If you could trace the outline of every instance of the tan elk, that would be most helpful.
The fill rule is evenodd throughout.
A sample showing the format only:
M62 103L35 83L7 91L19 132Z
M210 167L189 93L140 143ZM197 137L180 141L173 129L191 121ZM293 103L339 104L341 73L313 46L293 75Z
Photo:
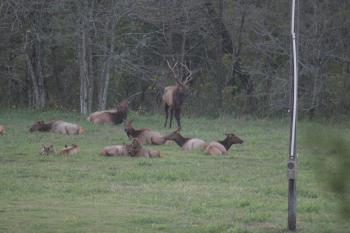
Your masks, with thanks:
M126 144L121 144L123 145L115 145L107 146L102 149L100 154L104 156L124 156L128 155L127 146Z
M46 123L43 121L39 121L33 124L29 130L31 132L37 131L42 132L51 132L70 135L73 134L81 134L85 131L84 130L83 128L76 124L70 123L60 120L56 120Z
M134 129L132 125L132 121L126 120L124 122L124 130L127 135L130 139L132 139L136 138L141 144L145 144L160 145L164 144L166 141L159 132L157 132L147 128L137 129L139 130Z
M5 132L5 127L2 125L0 125L0 135L3 135Z
M194 149L201 148L203 147L205 143L206 142L201 139L197 138L188 138L184 137L179 133L179 129L177 129L177 130L163 137L166 141L167 140L175 141L177 145L181 147L184 150L190 150Z
M213 141L208 144L204 145L204 149L207 154L214 155L223 155L227 154L227 152L233 144L242 144L243 142L243 140L242 140L234 134L232 133L228 133L230 134L226 134L225 133L226 137L224 140L220 141Z
M79 153L80 149L80 147L78 146L79 145L73 144L69 146L65 145L65 147L59 151L59 154L62 155L71 155Z
M168 86L164 88L164 92L162 98L165 105L165 120L164 127L167 127L167 123L169 114L170 113L169 129L170 127L171 129L173 116L175 113L175 118L177 122L178 129L181 129L180 114L181 116L181 107L184 101L188 94L188 85L192 80L192 72L186 65L182 64L180 65L185 68L188 75L184 78L180 78L181 69L178 68L178 63L176 62L172 67L167 60L168 67L172 72L175 80L177 84L175 85Z
M87 119L87 120L92 122L96 124L120 124L127 118L128 110L128 100L123 100L118 104L116 109L107 110L103 111L95 112L89 115Z

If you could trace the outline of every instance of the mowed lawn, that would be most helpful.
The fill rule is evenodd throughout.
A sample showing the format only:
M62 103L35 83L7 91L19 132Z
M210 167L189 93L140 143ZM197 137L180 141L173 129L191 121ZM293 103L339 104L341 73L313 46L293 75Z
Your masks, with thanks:
M202 138L207 141L224 138L224 133L234 132L246 142L241 145L234 145L227 156L215 157L207 155L200 151L183 152L176 144L149 147L162 152L163 158L102 157L98 154L104 146L129 142L121 126L93 125L77 114L50 111L41 113L22 110L0 110L0 123L6 126L7 131L5 136L0 136L0 231L13 233L22 232L72 232L76 233L101 232L199 232L287 232L287 187L286 166L288 154L288 119L276 120L222 117L218 119L194 118L183 117L183 135ZM341 204L334 195L327 190L315 171L313 160L317 155L308 154L303 143L299 142L298 176L297 185L297 216L298 232L349 232L350 224L340 217L338 208ZM77 136L48 133L28 133L29 126L35 121L40 120L60 119L81 124L86 129L85 134ZM67 144L75 143L81 147L81 153L71 156L39 156L40 145L53 143L57 149ZM163 128L163 115L141 115L131 113L135 128L148 127L167 134L171 130ZM298 129L301 134L311 123L301 122ZM349 127L339 127L339 130L345 131L350 135ZM313 124L316 132L321 125Z

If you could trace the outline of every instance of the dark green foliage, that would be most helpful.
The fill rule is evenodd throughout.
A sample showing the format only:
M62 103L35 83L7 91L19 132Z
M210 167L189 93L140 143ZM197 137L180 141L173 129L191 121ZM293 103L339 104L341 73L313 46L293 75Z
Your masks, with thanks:
M337 194L341 201L339 209L342 211L344 217L350 218L350 169L349 171L350 163L350 142L347 136L344 132L340 132L336 130L327 130L318 128L310 130L306 136L307 142L312 150L314 162L317 166L316 167L317 174L320 178L320 181L324 181L326 188ZM316 130L318 134L314 134Z

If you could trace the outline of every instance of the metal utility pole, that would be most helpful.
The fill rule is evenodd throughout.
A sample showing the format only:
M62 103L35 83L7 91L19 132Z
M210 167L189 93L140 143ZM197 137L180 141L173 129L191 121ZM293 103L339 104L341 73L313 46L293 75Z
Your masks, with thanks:
M288 171L288 230L295 231L296 229L296 162L297 158L296 147L296 134L297 112L298 83L298 44L296 29L296 25L298 28L299 4L299 0L292 0L291 24L291 28L292 50L293 56L291 60L291 66L290 89L290 111L291 115L290 130L290 147L288 165L287 163Z

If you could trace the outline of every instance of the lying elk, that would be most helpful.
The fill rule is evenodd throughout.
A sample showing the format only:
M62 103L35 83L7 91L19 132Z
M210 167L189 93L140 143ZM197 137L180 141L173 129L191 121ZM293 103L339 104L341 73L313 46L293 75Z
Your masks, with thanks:
M124 123L124 130L127 135L130 139L132 139L136 138L141 144L145 144L160 145L164 144L166 141L159 132L153 131L150 129L146 128L138 129L139 130L134 129L132 125L132 121L125 120Z
M62 155L70 155L79 153L80 149L80 147L78 145L74 144L73 144L69 146L65 145L65 147L59 151L59 154Z
M3 135L5 132L5 127L2 125L0 125L0 135Z
M141 145L137 139L133 139L132 143L130 144L115 145L109 146L104 147L101 152L101 155L106 156L128 156L128 155L132 157L161 157L159 151L151 151L144 148Z
M190 150L200 148L202 148L206 142L201 139L197 138L187 138L182 136L179 132L179 130L177 130L163 137L166 140L170 140L175 141L178 146L179 146L184 150Z
M175 117L177 122L178 129L181 129L180 117L181 111L181 107L184 101L188 94L188 85L192 80L192 71L185 65L181 64L186 70L189 75L187 77L180 80L179 75L180 77L180 72L177 66L177 61L172 67L167 60L168 67L172 71L174 79L177 83L176 85L168 86L164 88L164 92L162 98L165 104L165 120L164 127L167 127L168 116L170 111L170 118L169 127L171 129L173 116L175 113Z
M48 156L50 154L55 154L56 152L53 145L47 145L49 146L43 145L42 146L42 147L40 151L40 155L44 155Z
M96 112L93 113L88 116L87 120L92 122L96 124L119 124L123 122L127 117L128 111L128 100L124 100L118 104L116 110L113 109L109 110L102 111Z
M243 142L243 140L242 140L234 134L232 133L228 134L224 134L226 135L226 138L224 140L220 141L213 141L208 144L204 146L204 149L207 154L214 155L222 155L227 154L227 152L233 144L242 144Z
M102 149L100 154L104 156L124 156L128 155L128 152L126 148L127 147L126 144L121 144L123 145L115 145L107 146Z
M156 157L161 157L160 152L158 151L153 151L143 148L139 141L137 139L133 139L131 145L127 145L126 148L127 151L129 156L136 157L145 157L149 158Z
M84 130L83 128L76 124L65 122L61 120L54 120L56 121L51 121L47 123L43 121L39 121L33 124L29 130L31 132L37 131L42 132L51 132L70 135L71 134L81 134L85 131Z

